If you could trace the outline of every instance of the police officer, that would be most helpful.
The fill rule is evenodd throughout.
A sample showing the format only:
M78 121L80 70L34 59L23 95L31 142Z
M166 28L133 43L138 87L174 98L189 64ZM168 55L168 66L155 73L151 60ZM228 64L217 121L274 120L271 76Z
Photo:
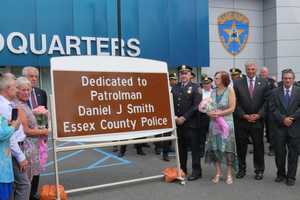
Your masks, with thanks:
M242 78L241 73L242 75L242 71L238 68L232 67L234 68L232 68L228 71L230 71L232 81L240 80Z
M267 141L269 144L269 150L268 155L270 156L274 156L274 155L273 142L271 141L272 137L272 130L274 127L275 120L270 112L269 105L270 104L269 102L273 99L269 99L271 98L271 92L275 87L276 89L276 84L275 80L270 77L269 76L269 71L267 67L262 67L260 71L260 77L266 80L268 84L269 90L268 100L265 107L265 111L266 113L264 117L265 129Z
M200 147L201 157L203 157L204 156L205 148L206 137L208 133L209 127L209 118L207 114L199 111L197 114L198 116L198 133L200 137ZM212 86L213 79L211 78L206 75L202 77L201 82L202 88L199 88L199 90L201 94L202 97L201 100L212 97L211 96L211 93L213 89Z
M182 65L178 67L180 82L175 85L172 89L173 98L174 102L175 118L177 129L179 151L179 155L181 167L184 172L187 173L187 165L188 145L190 145L192 152L192 172L190 176L188 176L188 180L192 181L202 177L200 158L200 137L197 131L198 122L197 111L198 113L197 107L201 100L201 96L198 90L198 85L190 81L191 77L192 68L186 65Z

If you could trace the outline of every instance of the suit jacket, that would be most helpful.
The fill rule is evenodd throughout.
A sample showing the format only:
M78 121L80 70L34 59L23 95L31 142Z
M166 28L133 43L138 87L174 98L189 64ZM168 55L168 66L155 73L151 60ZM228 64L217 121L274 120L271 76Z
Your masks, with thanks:
M274 136L276 137L277 134L283 134L286 130L291 137L299 138L300 136L300 89L299 87L294 85L292 91L289 104L287 108L284 105L284 94L283 87L280 87L273 90L272 95L272 101L270 101L270 112L272 113L273 117L276 121L276 123L274 123L275 128L274 129L275 133ZM294 119L294 123L289 127L284 126L283 121L285 117L293 117Z
M47 93L43 90L39 88L35 87L33 88L36 95L37 102L39 106L45 106L43 107L47 108ZM28 104L30 108L31 106L29 101L28 99L27 105Z
M199 125L198 117L197 116L198 110L198 106L202 98L198 90L198 85L194 83L190 82L185 86L183 88L182 83L180 83L176 84L172 89L173 98L175 115L178 117L183 116L186 120L182 126L187 127L193 128L197 128Z
M47 95L45 91L39 88L34 87L34 89L35 91L38 104L38 105L45 106L47 109Z
M265 113L265 106L269 93L268 94L269 90L268 84L266 80L258 77L256 77L255 82L253 94L253 98L250 97L250 95L247 82L247 78L246 77L240 80L239 80L234 83L234 88L237 102L236 103L235 115L238 119L238 121L237 121L239 125L244 125L248 126L249 125L258 127L262 127L263 118ZM258 114L262 117L254 123L250 123L242 117L246 114Z

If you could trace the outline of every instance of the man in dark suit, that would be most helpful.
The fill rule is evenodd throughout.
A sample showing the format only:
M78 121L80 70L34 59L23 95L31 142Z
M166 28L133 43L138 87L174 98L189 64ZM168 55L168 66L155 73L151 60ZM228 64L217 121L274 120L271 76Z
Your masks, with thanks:
M273 119L271 114L269 114L269 103L271 95L270 94L268 100L266 104L264 121L266 134L267 141L269 144L269 150L268 155L270 156L274 156L274 150L272 144L273 144L271 140L272 138L272 134L274 119ZM263 67L260 71L260 77L263 78L267 81L270 92L271 91L275 88L276 88L276 83L274 79L270 77L269 76L269 71L267 67Z
M293 85L295 77L294 72L290 69L286 69L282 71L282 77L283 85L275 89L272 93L272 101L270 101L270 110L276 120L273 137L275 153L275 158L277 169L278 169L277 174L276 182L281 182L285 180L287 185L291 186L295 184L295 180L297 169L298 161L298 157L300 153L300 87ZM286 158L288 160L287 171L286 168ZM287 154L287 149L288 151L288 157Z
M173 87L172 91L174 103L175 118L177 127L178 142L179 150L179 155L181 167L184 172L187 173L187 164L188 146L190 146L192 151L192 174L187 179L191 181L201 178L202 174L200 159L201 155L200 148L200 137L197 131L198 124L197 109L199 104L201 100L201 96L198 90L198 85L190 81L191 76L192 68L185 65L180 65L178 69L180 80L180 82Z
M43 107L47 108L47 93L43 90L39 88L38 89L39 81L39 72L37 68L29 66L25 67L24 67L22 71L22 75L28 79L31 83L32 87L31 96L29 100L29 106L33 109L39 106L45 106Z
M268 90L268 86L267 81L261 78L256 77L257 65L254 63L249 63L245 64L247 76L244 78L235 82L234 84L234 88L236 95L237 102L236 107L235 114L238 118L236 126L236 135L237 151L239 159L239 171L236 176L238 178L243 178L246 173L246 158L248 142L248 137L251 137L253 143L254 153L254 157L255 179L259 180L263 179L263 173L265 168L264 157L263 128L263 124L264 108L267 96Z
M38 89L39 81L39 72L37 68L30 66L26 66L28 67L24 67L22 71L22 75L28 79L31 83L32 89L30 97L28 102L27 102L31 109L33 109L39 106L43 106L47 109L47 93L43 90L39 88ZM39 175L34 175L31 183L31 187L30 200L34 200L38 199L37 194L39 182Z

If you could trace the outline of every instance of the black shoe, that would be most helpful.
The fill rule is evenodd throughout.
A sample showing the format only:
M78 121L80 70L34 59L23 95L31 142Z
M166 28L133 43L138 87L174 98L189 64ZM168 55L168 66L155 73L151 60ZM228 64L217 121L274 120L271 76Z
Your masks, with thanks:
M284 177L286 176L277 176L275 180L275 182L279 182L277 183L282 182L287 179Z
M168 162L169 161L170 161L168 154L164 154L166 155L163 155L163 160Z
M242 179L246 174L246 172L244 171L239 171L236 175L237 180L238 179Z
M198 179L202 177L201 174L196 174L192 173L189 177L188 175L188 181L193 181Z
M287 178L286 183L287 186L294 186L295 184L295 180L290 178Z
M142 149L138 150L137 149L137 154L140 155L144 155L142 156L146 155Z
M36 195L31 195L29 199L30 200L39 200L40 199L38 194L34 194Z
M263 178L263 173L259 172L261 173L256 173L255 178L254 176L255 180L262 180Z

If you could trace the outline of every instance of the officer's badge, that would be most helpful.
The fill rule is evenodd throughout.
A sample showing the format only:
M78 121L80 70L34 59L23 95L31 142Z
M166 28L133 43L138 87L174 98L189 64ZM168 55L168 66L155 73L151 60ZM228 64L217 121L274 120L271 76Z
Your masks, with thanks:
M192 92L192 87L189 87L187 91L188 94L191 94Z
M228 52L234 56L241 52L247 43L249 34L249 19L244 15L238 12L232 11L223 14L218 17L218 26L219 36L223 46Z

